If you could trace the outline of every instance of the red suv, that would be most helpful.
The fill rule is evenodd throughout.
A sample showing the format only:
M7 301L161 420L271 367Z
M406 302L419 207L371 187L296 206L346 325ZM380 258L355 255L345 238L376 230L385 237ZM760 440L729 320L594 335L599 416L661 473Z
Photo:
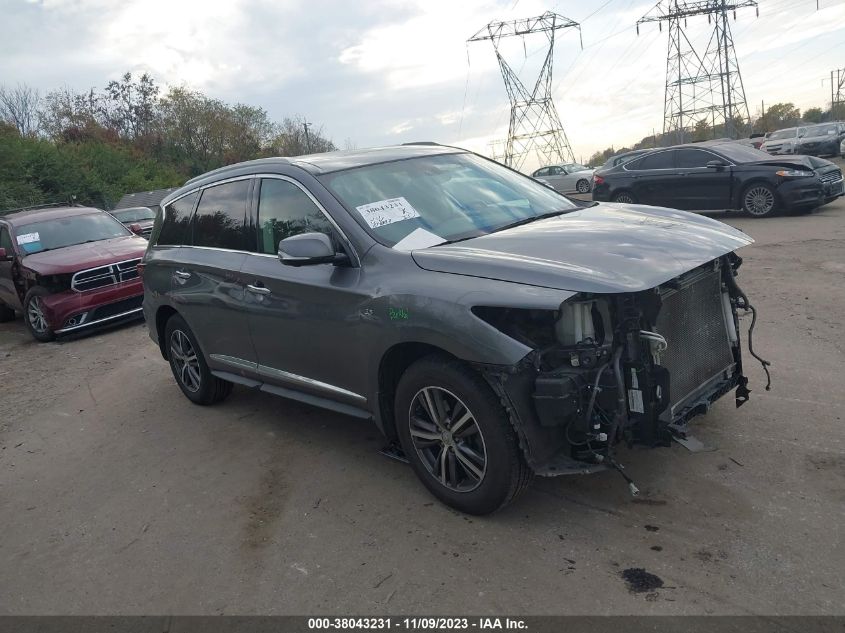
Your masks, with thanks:
M142 315L143 286L139 277L138 264L146 249L147 241L135 235L107 212L93 208L67 206L26 210L0 216L0 322L13 320L16 310L23 312L26 325L33 337L42 343L52 340L58 335L106 323Z

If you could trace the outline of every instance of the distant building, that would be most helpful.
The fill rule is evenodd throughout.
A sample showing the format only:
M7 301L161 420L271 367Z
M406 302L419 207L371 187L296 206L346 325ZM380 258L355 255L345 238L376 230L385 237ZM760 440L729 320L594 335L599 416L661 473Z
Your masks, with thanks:
M136 207L144 207L155 208L166 196L175 191L178 187L170 188L143 192L130 193L123 196L114 208L117 209Z

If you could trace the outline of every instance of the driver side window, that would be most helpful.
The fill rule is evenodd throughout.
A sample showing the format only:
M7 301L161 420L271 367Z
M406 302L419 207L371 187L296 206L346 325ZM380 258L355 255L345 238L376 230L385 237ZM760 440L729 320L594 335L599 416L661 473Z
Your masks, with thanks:
M5 227L0 227L0 248L4 248L8 257L14 255L14 250L13 245L8 229Z
M332 226L321 210L299 187L288 181L270 178L261 180L257 225L257 252L265 254L276 254L280 240L299 234L310 232L320 232L332 238Z

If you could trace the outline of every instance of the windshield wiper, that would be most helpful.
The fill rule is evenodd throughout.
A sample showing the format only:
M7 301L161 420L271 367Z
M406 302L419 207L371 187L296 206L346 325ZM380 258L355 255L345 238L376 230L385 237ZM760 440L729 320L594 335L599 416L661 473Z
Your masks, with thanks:
M553 211L522 219L502 226L497 228L493 233L498 232L531 223L535 221L561 215L572 211L575 209L562 209Z
M537 220L553 217L577 210L578 209L560 209L535 216L524 218L514 222L498 227L488 233L474 234L445 241L435 246L442 246L464 241L498 232L533 222ZM592 206L599 203L595 202Z

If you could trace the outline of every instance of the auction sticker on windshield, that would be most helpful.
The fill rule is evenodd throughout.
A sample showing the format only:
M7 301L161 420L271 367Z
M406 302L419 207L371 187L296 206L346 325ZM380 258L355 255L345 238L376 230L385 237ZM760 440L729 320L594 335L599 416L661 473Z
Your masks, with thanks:
M40 240L40 236L38 232L34 232L30 233L24 234L17 236L17 241L18 245L23 245L41 241Z
M401 221L420 217L418 212L414 208L404 197L398 197L357 206L356 209L370 228L376 228Z

